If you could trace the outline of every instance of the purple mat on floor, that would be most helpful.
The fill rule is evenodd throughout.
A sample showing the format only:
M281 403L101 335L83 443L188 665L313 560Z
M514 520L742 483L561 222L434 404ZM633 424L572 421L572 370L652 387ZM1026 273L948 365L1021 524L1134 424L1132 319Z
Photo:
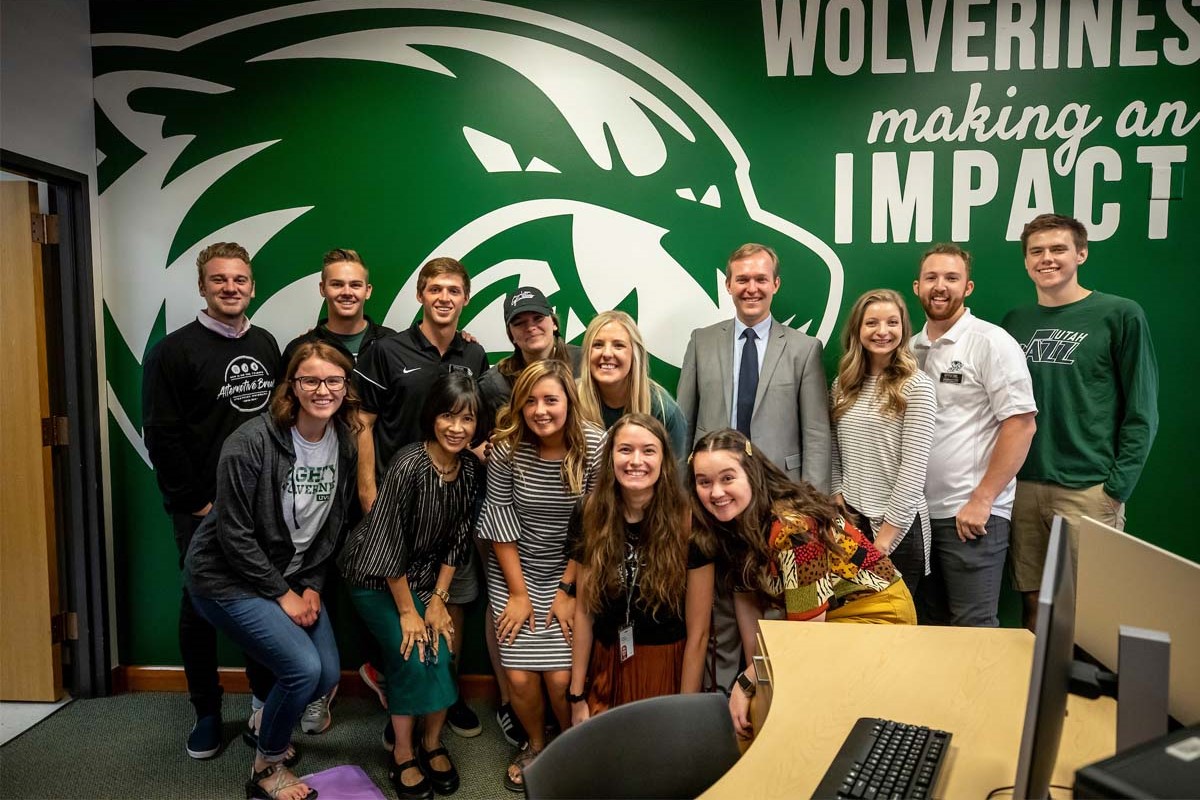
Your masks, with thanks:
M342 765L303 777L304 782L319 792L319 800L386 800L385 796L366 773L358 765Z

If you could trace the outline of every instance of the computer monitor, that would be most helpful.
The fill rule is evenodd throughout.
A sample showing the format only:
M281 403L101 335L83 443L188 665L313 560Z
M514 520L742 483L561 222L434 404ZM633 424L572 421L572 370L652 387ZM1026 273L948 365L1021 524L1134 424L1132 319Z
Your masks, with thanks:
M1033 664L1013 794L1014 800L1042 800L1049 797L1051 778L1059 749L1060 737L1066 712L1073 656L1075 609L1074 571L1066 528L1060 516L1053 519L1038 601Z

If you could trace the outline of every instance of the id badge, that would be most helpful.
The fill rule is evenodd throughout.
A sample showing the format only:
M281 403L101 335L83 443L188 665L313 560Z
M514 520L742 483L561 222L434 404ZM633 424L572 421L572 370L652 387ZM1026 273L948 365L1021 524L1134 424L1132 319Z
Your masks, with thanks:
M634 646L633 625L624 625L618 631L619 651L620 661L623 662L634 656Z

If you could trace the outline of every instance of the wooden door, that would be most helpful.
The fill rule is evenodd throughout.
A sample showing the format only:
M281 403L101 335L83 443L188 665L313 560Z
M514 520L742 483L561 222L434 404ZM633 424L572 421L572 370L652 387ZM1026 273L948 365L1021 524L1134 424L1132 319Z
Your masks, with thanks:
M3 472L0 481L0 700L57 701L62 695L61 645L52 641L52 622L59 610L52 456L50 446L43 444L43 420L50 417L41 250L31 235L31 214L38 211L37 186L26 181L0 180L0 330L0 456Z

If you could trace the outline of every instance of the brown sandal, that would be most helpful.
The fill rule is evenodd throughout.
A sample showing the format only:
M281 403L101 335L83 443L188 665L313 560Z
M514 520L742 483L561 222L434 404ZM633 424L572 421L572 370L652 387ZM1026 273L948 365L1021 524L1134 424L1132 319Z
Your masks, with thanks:
M541 750L534 751L528 741L512 759L504 776L504 785L506 789L515 792L524 792L524 780L523 776L524 770L540 754ZM515 777L512 771L516 768Z
M251 779L246 783L246 799L277 800L279 793L288 788L302 782L281 763L272 763L260 771L252 771ZM310 787L308 793L300 800L316 800L318 792ZM271 788L262 787L259 782L277 775Z

